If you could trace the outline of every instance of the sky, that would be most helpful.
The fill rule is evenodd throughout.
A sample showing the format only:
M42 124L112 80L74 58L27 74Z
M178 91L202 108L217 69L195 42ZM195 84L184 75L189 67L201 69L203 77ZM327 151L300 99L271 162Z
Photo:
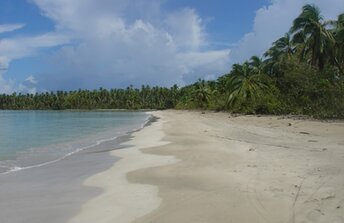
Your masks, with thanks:
M32 93L46 91L107 88L123 88L131 85L138 87L145 84L171 87L174 83L183 86L199 79L211 80L229 72L233 63L242 62L254 55L260 56L272 43L288 31L294 18L300 14L302 5L315 4L320 8L325 19L334 19L344 11L344 0L190 0L0 0L0 92L9 94L15 92Z

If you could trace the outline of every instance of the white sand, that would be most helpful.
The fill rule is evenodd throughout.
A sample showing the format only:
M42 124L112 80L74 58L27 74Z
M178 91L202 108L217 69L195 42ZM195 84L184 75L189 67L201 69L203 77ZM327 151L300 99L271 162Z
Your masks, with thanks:
M159 187L155 186L142 184L132 184L127 182L126 175L128 172L144 168L154 167L158 166L171 164L177 161L174 157L163 157L155 155L143 154L140 149L162 146L170 142L163 141L164 133L162 130L163 121L159 121L145 127L144 131L140 131L133 134L133 139L127 145L133 145L132 147L125 149L111 151L111 155L122 158L113 167L106 171L95 175L90 178L85 182L85 186L89 186L102 188L104 191L101 195L91 200L82 206L80 213L69 221L71 223L93 223L97 222L101 223L114 222L127 223L146 214L159 207L162 199L157 196Z
M112 168L88 179L85 185L103 188L105 192L85 204L79 214L70 221L80 223L96 222L141 223L245 223L270 223L344 222L344 122L332 123L264 117L245 116L228 118L229 114L174 111L154 112L161 119L136 134L130 143L133 147L112 152L113 155L123 157Z

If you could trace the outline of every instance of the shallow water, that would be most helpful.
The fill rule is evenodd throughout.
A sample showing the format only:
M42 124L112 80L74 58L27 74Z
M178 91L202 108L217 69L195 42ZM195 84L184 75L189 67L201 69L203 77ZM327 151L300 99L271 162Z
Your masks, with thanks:
M0 111L0 172L14 171L44 165L48 163L55 162L81 150L89 149L103 143L110 141L135 129L141 128L148 121L148 114L141 112L94 112L72 111Z

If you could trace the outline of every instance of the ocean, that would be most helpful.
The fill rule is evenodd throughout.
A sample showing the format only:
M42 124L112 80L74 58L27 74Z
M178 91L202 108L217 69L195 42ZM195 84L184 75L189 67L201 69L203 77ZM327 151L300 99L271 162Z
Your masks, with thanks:
M127 134L132 131L142 128L148 121L149 115L143 112L84 111L0 111L0 173L4 173L42 166L59 161L82 150L90 149L98 146L115 140L119 137Z

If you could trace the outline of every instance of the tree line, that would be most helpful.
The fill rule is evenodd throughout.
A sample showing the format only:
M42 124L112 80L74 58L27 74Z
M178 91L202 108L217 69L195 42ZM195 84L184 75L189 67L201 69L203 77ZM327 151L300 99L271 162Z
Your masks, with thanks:
M213 81L200 80L193 84L180 88L175 85L171 88L143 86L139 89L131 87L124 89L102 89L96 90L60 91L47 93L0 95L0 109L166 109L170 108L185 109L198 109L221 110L249 114L301 114L326 118L344 118L344 13L340 14L336 20L325 21L318 7L308 4L303 7L299 16L294 20L291 28L286 34L274 42L271 47L261 56L252 56L249 60L239 64L234 64L230 72Z

